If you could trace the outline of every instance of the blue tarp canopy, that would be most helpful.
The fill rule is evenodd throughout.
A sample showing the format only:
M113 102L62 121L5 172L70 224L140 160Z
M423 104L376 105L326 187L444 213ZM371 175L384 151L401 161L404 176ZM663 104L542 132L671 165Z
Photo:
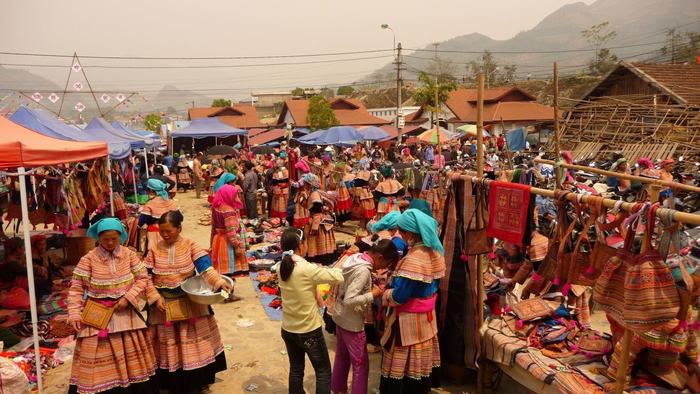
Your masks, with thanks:
M359 141L363 140L363 136L354 127L348 126L337 126L331 128L314 132L298 138L296 140L304 144L317 145L346 145L353 144Z
M117 129L110 125L107 121L100 117L95 117L87 125L84 130L85 133L94 135L98 135L105 141L115 141L128 142L132 148L142 148L146 146L145 138L138 136L130 136Z
M359 129L359 132L362 136L363 140L370 141L376 141L383 140L389 138L389 134L384 130L376 126L368 126Z
M174 138L182 137L197 138L214 137L223 138L231 136L247 136L247 131L230 126L222 122L216 117L210 117L208 118L201 118L193 119L190 124L186 127L173 131L171 135Z
M158 135L149 131L145 131L145 135L138 132L132 129L117 121L112 121L111 125L115 130L121 131L127 136L144 140L146 146L151 147L156 147L161 145L160 137Z
M103 142L107 142L109 150L109 156L113 159L122 159L128 157L131 151L131 147L129 142L118 138L103 138L99 135L87 133L75 126L69 125L63 122L51 113L43 110L29 108L21 105L9 119L14 122L41 134L51 137L70 141Z

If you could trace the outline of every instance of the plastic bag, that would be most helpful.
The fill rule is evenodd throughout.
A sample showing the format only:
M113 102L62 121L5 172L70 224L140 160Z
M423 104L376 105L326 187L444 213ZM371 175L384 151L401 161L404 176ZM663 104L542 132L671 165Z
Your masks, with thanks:
M10 360L6 358L0 357L0 392L4 393L23 394L29 393L29 382L27 377L23 371Z

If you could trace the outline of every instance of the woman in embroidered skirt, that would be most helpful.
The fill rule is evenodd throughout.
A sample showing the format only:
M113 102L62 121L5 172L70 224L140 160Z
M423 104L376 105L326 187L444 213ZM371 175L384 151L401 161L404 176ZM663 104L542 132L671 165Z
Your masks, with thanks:
M241 237L241 227L239 209L243 206L238 197L239 189L230 185L224 185L217 192L212 205L212 226L213 232L211 256L212 254L212 263L215 270L222 274L231 274L239 272L247 272L249 268L246 256L244 240Z
M294 200L294 212L293 227L300 229L304 229L310 220L310 213L307 206L307 201L309 197L309 192L307 187L305 187L303 180L300 182L300 184L295 193Z
M145 290L149 281L145 266L134 252L119 245L125 241L127 234L120 221L115 218L105 218L91 225L87 235L99 241L99 246L82 257L75 269L68 297L68 321L78 333L72 365L69 393L95 393L107 391L111 393L159 393L158 385L153 376L156 370L156 359L150 333L140 312L146 304ZM81 320L81 310L84 306L92 311L85 314L90 326ZM87 299L83 301L86 293Z
M348 184L351 184L354 178L353 174L348 173L348 166L342 161L337 167L340 172L338 182L336 203L335 210L338 216L338 220L342 222L350 219L349 216L350 210L352 206L352 202L348 186Z
M369 165L368 159L364 158L360 160L360 168L355 177L352 190L353 198L353 206L360 206L362 213L360 217L354 217L360 221L360 228L364 229L366 227L367 221L373 219L376 214L376 210L374 198L369 186L369 182L371 178L371 174L369 170L368 171Z
M147 225L147 236L148 248L154 247L160 240L160 236L158 230L158 221L162 215L170 211L179 211L175 202L169 198L167 187L162 181L153 178L148 180L147 185L149 192L149 201L141 207L138 219L138 228Z
M333 253L336 249L336 242L333 230L333 218L323 209L327 202L323 198L319 189L320 185L319 178L315 175L310 173L304 175L304 180L306 189L309 194L307 202L307 208L310 213L310 221L307 225L305 231L307 235L307 257L309 258L321 256Z
M230 293L234 290L226 280L213 268L206 250L180 235L182 216L177 212L168 212L160 218L159 222L162 239L146 256L146 264L152 271L152 277L147 288L147 295L150 306L151 325L158 367L158 382L161 389L166 389L173 393L198 393L208 385L214 382L215 374L226 369L226 361L222 341L212 309L207 306L190 302L180 287L183 282L198 273L215 289L224 289ZM188 316L179 316L177 321L167 321L166 308L181 310L190 310Z
M272 204L270 212L270 217L276 217L282 219L286 218L286 213L289 194L289 173L283 160L278 160L277 167L273 173L272 190L273 197L272 198Z
M192 180L191 176L192 170L188 165L187 160L185 156L181 156L179 160L176 168L176 172L178 188L185 192L190 188L192 184Z
M402 393L430 393L432 383L437 377L432 371L440 365L440 357L435 310L435 303L440 279L445 275L444 249L437 235L437 221L417 209L408 209L402 214L397 223L401 236L408 244L410 248L406 256L399 261L389 282L389 289L383 293L383 304L391 308L381 342L384 349L382 360L380 390L381 394Z
M405 191L402 184L394 178L393 167L391 164L383 164L380 168L380 172L384 178L377 186L374 191L374 195L377 202L377 210L375 220L379 220L390 211L400 211L398 198L403 197Z

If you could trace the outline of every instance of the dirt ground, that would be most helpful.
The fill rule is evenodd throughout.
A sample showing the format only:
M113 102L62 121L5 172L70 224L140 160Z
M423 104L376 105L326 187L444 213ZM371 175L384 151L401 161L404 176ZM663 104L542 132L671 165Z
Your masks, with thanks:
M243 299L233 303L213 305L225 347L228 369L218 374L216 383L210 386L209 393L215 394L256 393L287 393L288 361L284 344L280 336L281 322L269 320L265 313L248 277L236 278L235 293ZM197 224L200 216L208 211L205 196L198 200L194 199L194 191L177 195L176 200L185 217L183 235L208 248L210 227ZM71 365L67 363L49 372L45 379L45 392L49 394L63 394L67 392ZM378 387L381 353L370 354L369 392L374 393ZM448 385L440 389L433 390L434 393L475 393L475 383L460 386ZM501 384L499 392L523 393L528 390L506 377ZM305 390L310 393L314 392L314 373L308 361L305 376ZM325 333L331 361L334 359L335 336ZM249 319L253 321L253 325L249 327L241 327L236 324L241 319ZM350 237L346 234L338 233L338 238Z

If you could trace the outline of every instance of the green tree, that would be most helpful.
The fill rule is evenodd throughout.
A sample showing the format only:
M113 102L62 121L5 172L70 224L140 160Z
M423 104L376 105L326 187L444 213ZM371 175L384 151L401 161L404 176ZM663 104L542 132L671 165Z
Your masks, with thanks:
M297 87L291 91L291 94L294 96L304 96L304 89L300 87Z
M315 95L310 98L307 116L307 120L312 131L315 130L323 129L338 125L338 121L330 105L330 103L326 98L321 95Z
M350 95L354 92L354 88L352 86L346 85L344 86L340 86L337 90L337 94L345 96Z
M437 81L438 101L439 105L435 106L436 78L424 72L420 72L418 79L421 85L413 91L413 99L416 104L422 106L427 110L433 112L440 112L440 106L446 102L449 96L449 93L457 88L457 85L454 79L451 75L446 75L438 76Z
M609 30L609 22L605 21L582 31L581 34L595 50L595 58L589 62L588 67L591 74L596 75L601 75L610 71L616 64L618 60L617 56L612 53L606 46L617 34L614 30Z
M694 59L700 50L700 33L696 32L680 32L674 28L669 30L667 33L667 44L661 48L661 53L665 60L669 60L671 63L684 62L694 63Z
M218 99L214 99L211 105L213 107L230 107L232 103L230 99L216 98Z
M471 82L476 82L480 73L484 73L486 85L489 87L493 85L503 85L513 83L515 79L515 74L518 68L514 64L502 66L498 64L495 58L491 52L485 49L481 59L469 62L466 67L467 69L467 73Z
M154 113L147 115L144 120L145 125L147 130L151 131L155 133L159 133L161 128L162 123L162 119L160 115L155 113Z

